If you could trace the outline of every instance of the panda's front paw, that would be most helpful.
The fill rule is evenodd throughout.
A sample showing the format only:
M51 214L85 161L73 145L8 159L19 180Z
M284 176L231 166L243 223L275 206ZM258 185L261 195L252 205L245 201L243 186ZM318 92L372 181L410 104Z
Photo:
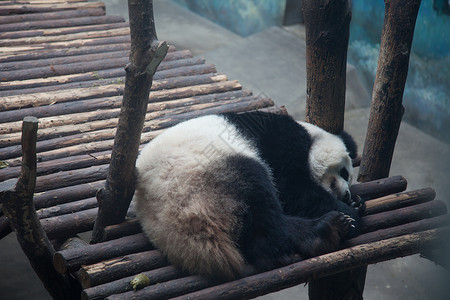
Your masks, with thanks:
M352 197L350 201L349 205L358 211L359 215L362 216L365 214L366 206L365 202L360 196L356 195L357 196Z

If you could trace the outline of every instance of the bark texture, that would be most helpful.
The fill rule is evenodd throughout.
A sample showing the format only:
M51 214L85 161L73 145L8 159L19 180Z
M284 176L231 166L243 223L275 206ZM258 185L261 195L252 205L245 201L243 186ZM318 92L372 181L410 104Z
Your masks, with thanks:
M402 103L403 94L408 71L409 58L416 20L421 0L413 0L395 1L385 0L385 14L376 77L372 97L368 129L359 172L358 181L363 182L388 177L395 145L404 109Z
M36 182L36 144L38 123L38 119L34 117L25 117L22 132L22 151L23 153L21 174L18 180L13 179L3 183L0 189L0 199L2 203L2 208L5 215L9 220L12 227L16 233L19 244L26 255L31 265L46 289L54 299L79 299L81 292L80 286L68 276L59 274L54 270L52 262L55 251L39 221L33 202L33 195Z
M135 165L147 108L147 104L154 73L168 51L166 42L158 43L154 23L153 4L150 0L144 1L128 0L129 9L131 42L130 61L126 68L126 76L124 94L119 121L113 147L109 169L105 187L98 192L97 196L99 204L99 210L93 231L92 242L100 242L103 237L103 231L106 226L119 223L123 221L135 190Z
M306 34L306 61L307 83L306 121L316 125L332 133L338 134L343 131L345 100L346 75L347 51L351 13L348 1L323 1L307 0L302 2Z

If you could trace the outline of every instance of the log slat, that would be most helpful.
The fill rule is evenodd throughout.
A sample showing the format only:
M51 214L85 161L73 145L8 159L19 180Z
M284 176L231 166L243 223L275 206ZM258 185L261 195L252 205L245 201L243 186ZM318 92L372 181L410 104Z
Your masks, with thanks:
M24 22L9 24L5 24L1 26L0 37L6 39L11 38L24 37L41 36L45 35L48 36L60 34L70 34L85 31L84 28L97 28L91 25L115 24L121 27L128 26L123 17L117 16L104 15L102 16L92 16L71 18L55 20L44 20ZM9 44L4 41L0 44L3 46L25 44L29 41L24 39L21 43L19 39L17 43ZM71 27L75 27L71 30L67 29ZM77 31L73 31L76 27Z
M112 294L117 294L132 290L131 284L130 283L136 275L134 275L127 277L103 284L99 285L83 290L82 295L82 299L85 300L102 299ZM168 266L153 270L141 272L149 278L151 283L157 284L178 278L184 275L179 270L172 266Z
M4 5L0 6L0 15L23 14L30 13L51 12L68 10L77 9L100 8L104 9L104 3L100 2L81 2L79 3L72 3L50 4L39 4L19 5L21 4L15 5Z
M152 250L150 251L145 251L103 261L99 263L81 267L78 274L79 274L80 282L83 288L87 288L112 281L148 270L150 270L166 266L168 263L163 254L157 250Z
M393 194L372 200L366 201L366 213L367 215L395 209L415 204L426 202L435 199L436 193L431 187L422 189Z
M90 16L102 16L105 14L105 10L102 8L94 8L90 9L86 9L72 10L56 12L41 13L29 14L20 14L4 16L0 16L0 24L4 24L19 23L18 25L23 22L27 22L45 20L54 20L63 19L78 18Z

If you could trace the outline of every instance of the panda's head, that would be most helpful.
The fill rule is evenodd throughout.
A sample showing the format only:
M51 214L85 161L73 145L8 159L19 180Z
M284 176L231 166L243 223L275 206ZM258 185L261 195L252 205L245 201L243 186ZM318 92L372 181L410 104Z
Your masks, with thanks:
M345 202L349 201L351 197L349 186L352 181L353 168L351 158L356 157L357 150L355 141L347 133L337 136L329 133L320 128L310 124L301 122L301 124L308 132L311 137L312 144L309 154L309 163L313 179L321 185L325 190L334 195L339 199Z

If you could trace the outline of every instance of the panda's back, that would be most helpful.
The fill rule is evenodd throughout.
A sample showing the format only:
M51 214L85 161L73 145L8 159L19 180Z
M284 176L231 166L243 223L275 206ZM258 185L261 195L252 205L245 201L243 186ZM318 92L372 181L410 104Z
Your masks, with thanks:
M238 189L245 189L245 178L239 178L243 167L236 163L236 157L252 160L259 164L260 160L252 144L244 139L232 124L219 114L197 118L177 125L158 136L143 149L136 163L138 179L135 197L136 213L145 232L156 246L166 254L171 262L187 270L205 274L214 273L218 270L226 277L232 277L241 272L244 260L236 244L242 230L242 221L246 204L235 196L241 194Z

